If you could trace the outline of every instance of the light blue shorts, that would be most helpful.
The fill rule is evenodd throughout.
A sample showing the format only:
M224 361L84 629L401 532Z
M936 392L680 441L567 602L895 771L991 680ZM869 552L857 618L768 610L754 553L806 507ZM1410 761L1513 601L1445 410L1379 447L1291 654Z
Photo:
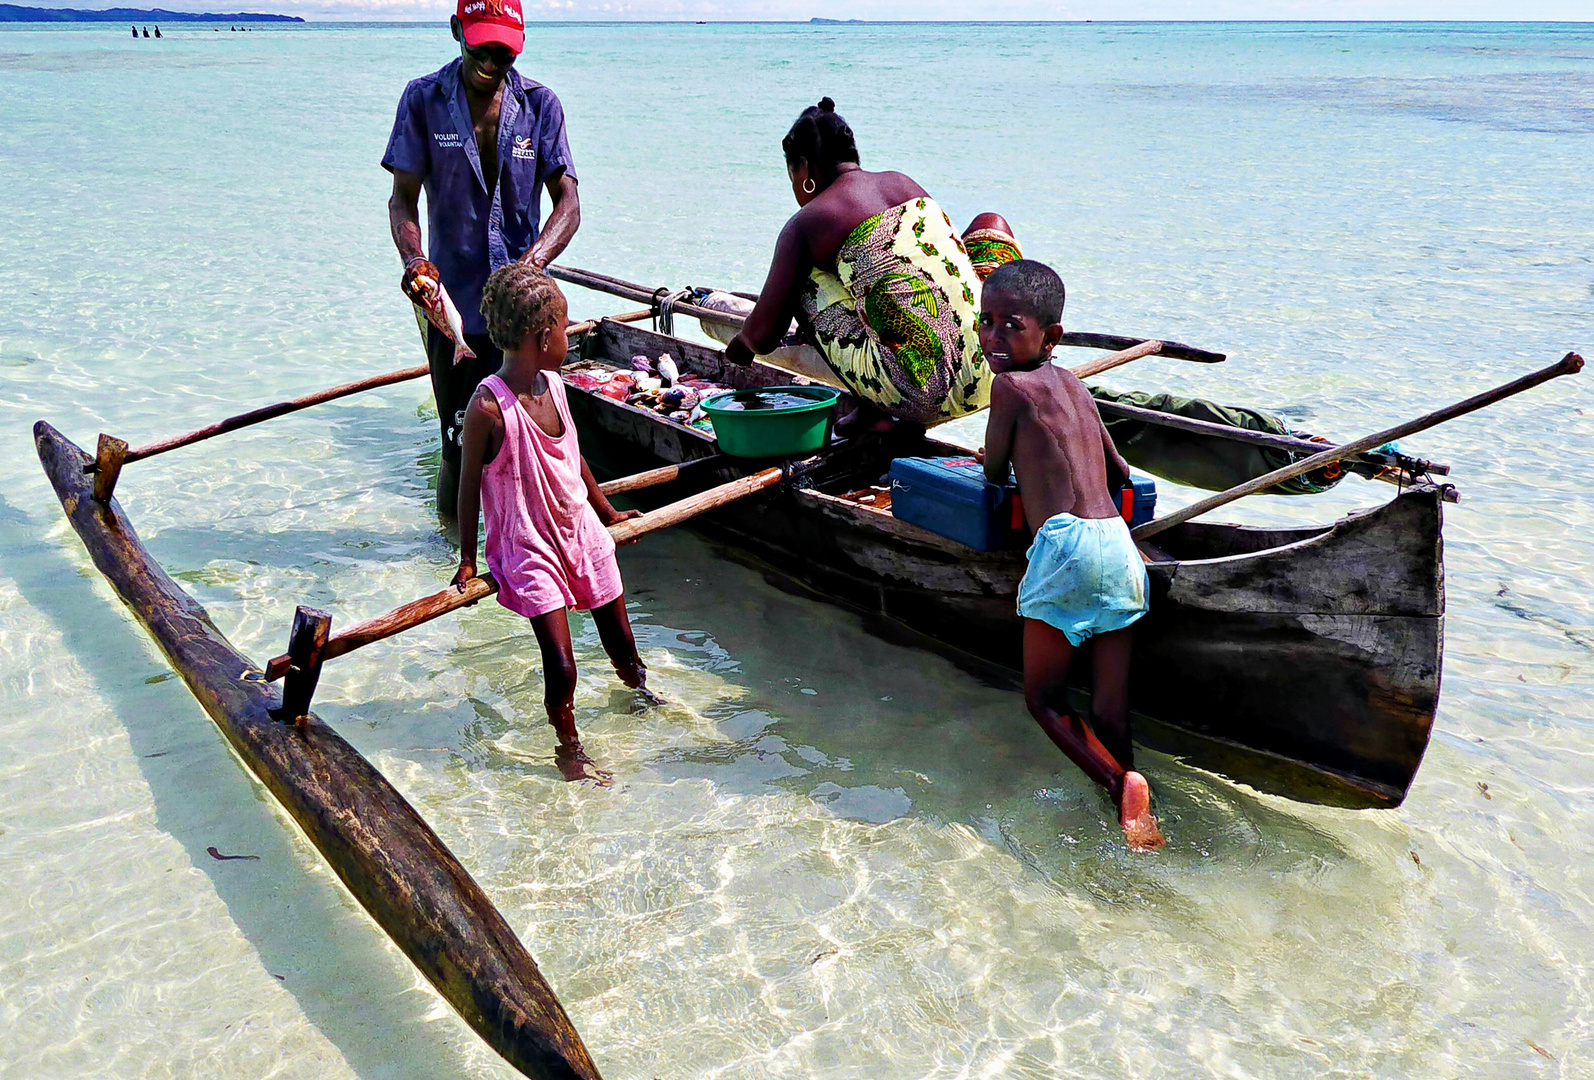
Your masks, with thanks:
M1020 617L1042 621L1062 631L1076 648L1094 635L1123 629L1141 618L1149 608L1147 571L1122 518L1082 519L1066 513L1049 518L1037 533L1027 555L1029 566L1019 588L1017 609Z

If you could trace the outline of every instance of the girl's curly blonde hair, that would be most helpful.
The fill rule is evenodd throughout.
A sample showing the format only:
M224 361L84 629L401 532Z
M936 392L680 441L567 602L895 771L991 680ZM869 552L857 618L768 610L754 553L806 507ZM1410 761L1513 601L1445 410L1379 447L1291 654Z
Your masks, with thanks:
M552 324L557 308L556 301L562 294L555 282L543 271L530 264L517 261L504 265L490 275L483 290L480 311L486 322L489 336L495 346L507 353L516 350L525 339Z

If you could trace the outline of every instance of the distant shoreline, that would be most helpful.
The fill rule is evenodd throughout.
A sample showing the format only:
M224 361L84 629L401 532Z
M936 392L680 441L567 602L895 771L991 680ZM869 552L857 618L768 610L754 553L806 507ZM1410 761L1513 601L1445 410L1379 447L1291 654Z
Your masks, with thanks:
M1594 20L1496 18L1492 19L1090 19L1039 19L939 20L905 19L852 20L802 19L618 19L528 18L527 27L722 26L760 26L826 29L874 29L920 26L948 26L1187 27L1300 28L1304 27L1454 29L1521 27L1594 27ZM265 22L306 26L396 28L447 25L445 19L373 19L363 16L319 15L313 19L267 13L202 13L169 11L162 9L54 9L0 4L0 24L16 23L124 22L137 20L169 22Z
M79 22L132 22L171 23L206 22L305 23L304 19L294 16L264 13L213 13L183 12L155 9L114 8L93 10L79 9L26 7L0 3L0 23Z

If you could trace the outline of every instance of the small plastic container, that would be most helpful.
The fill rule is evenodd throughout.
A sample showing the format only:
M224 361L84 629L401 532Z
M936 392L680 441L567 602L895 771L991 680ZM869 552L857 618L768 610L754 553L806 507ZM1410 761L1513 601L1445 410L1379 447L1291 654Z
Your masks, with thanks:
M830 387L790 385L730 391L713 395L702 402L704 413L710 418L720 450L732 456L750 458L786 458L810 455L825 446L830 438L840 391ZM807 403L747 409L744 403L760 394L781 394L807 399Z

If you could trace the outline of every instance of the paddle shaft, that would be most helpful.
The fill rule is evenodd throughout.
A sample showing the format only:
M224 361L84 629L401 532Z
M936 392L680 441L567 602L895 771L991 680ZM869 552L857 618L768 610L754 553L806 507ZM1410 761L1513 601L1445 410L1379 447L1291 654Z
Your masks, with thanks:
M656 304L668 290L650 290L640 285L573 267L549 266L546 270L550 276L566 282L634 301ZM743 316L709 309L686 301L678 301L673 308L678 313L738 327L746 320Z
M1385 443L1422 431L1483 408L1560 376L1579 372L1585 364L1583 358L1575 353L1569 353L1557 363L1486 392L1385 430L1311 456L1193 504L1132 530L1135 540L1146 539L1176 525L1243 497L1262 491L1276 484L1319 468L1331 462L1375 448Z
M686 521L691 518L766 489L780 482L787 472L780 467L772 467L718 486L610 527L609 532L617 544L631 543L650 532Z
M128 450L123 459L124 464L148 458L316 405L364 391L423 377L429 374L428 366L420 365L341 385L301 397L255 409L189 432L153 442ZM84 471L94 471L94 466L86 466Z
M1109 415L1167 427L1200 435L1205 435L1297 453L1315 454L1330 449L1342 449L1326 443L1223 425L1110 401L1096 400L1098 411ZM1377 465L1393 465L1392 455L1373 452L1361 455L1348 455L1341 452L1340 460L1364 460ZM1413 459L1416 466L1437 475L1449 475L1449 465Z
M572 338L585 334L596 328L605 320L623 323L637 322L654 317L654 311L650 308L620 314L585 320L567 326L567 335Z
M122 464L129 464L288 414L365 391L428 376L429 366L419 365L345 384L236 415L207 426L130 449L122 456ZM652 316L649 309L608 317L621 322L639 321ZM572 337L587 332L599 324L596 319L568 326L567 331Z
M1143 357L1160 353L1164 347L1162 341L1150 340L1086 362L1070 369L1075 376L1082 379L1108 371Z
M655 304L667 290L651 290L642 285L590 271L561 265L553 265L546 268L549 275L559 280L634 301ZM1059 344L1067 346L1121 350L1148 343L1151 339L1113 335L1073 332L1064 332ZM1204 363L1217 363L1226 359L1226 355L1175 342L1161 342L1160 354L1171 358ZM745 316L709 309L683 300L674 304L674 310L678 313L737 327L743 324Z
M673 481L689 473L699 471L708 466L725 464L726 456L721 453L678 464L669 465L600 483L599 488L602 494L608 496L640 490Z
M460 586L451 586L373 618L352 625L327 639L319 657L322 663L400 633L497 593L499 585L491 573L473 577ZM716 487L635 518L612 525L607 529L617 544L628 544L653 531L677 524L773 486L792 473L789 468L771 467ZM269 660L265 670L268 681L285 676L292 662L288 653Z

